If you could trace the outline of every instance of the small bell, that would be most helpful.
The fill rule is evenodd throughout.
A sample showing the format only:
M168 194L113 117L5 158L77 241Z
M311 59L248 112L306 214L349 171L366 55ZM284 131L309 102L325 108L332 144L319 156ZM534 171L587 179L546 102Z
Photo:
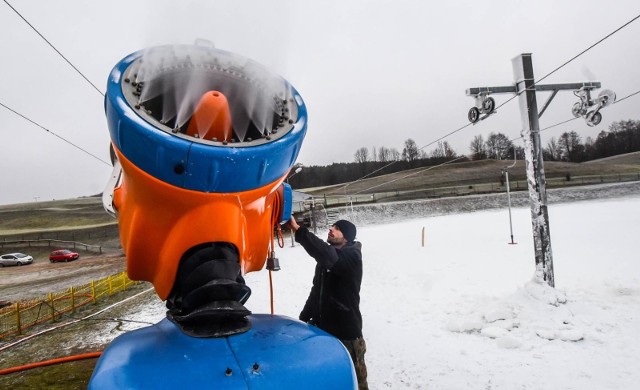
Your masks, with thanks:
M271 271L278 271L281 269L279 265L279 259L275 256L275 252L271 250L270 254L267 259L267 263L266 268Z

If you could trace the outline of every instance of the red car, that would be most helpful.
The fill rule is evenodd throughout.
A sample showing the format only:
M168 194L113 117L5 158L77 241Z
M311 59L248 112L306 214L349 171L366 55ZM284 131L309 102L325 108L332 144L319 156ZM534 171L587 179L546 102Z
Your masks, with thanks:
M75 252L73 252L67 249L64 249L60 250L56 250L50 253L49 259L51 263L58 262L66 262L75 260L79 258L79 254Z

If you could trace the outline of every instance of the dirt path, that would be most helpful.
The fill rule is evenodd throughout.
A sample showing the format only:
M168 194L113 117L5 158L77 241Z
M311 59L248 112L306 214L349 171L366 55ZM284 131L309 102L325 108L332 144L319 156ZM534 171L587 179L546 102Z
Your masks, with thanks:
M124 255L119 254L103 255L83 256L78 260L66 263L50 263L46 261L36 261L29 265L0 268L0 300L9 301L26 300L43 296L51 292L60 292L72 286L78 286L103 277L125 271L126 267Z

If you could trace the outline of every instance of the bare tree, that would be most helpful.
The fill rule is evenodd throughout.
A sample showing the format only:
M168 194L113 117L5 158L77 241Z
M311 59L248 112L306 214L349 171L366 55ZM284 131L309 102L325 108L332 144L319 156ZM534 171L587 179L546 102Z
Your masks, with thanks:
M390 161L399 161L401 158L401 153L395 148L390 148L389 151L390 157Z
M441 142L438 142L438 144L435 149L432 150L430 154L430 157L433 158L444 158L444 150L443 150Z
M432 151L430 157L435 158L445 158L449 159L457 157L456 153L451 146L447 141L439 141L436 148Z
M368 148L364 147L361 147L356 151L354 156L356 164L357 163L364 163L368 161L368 152L369 154Z
M561 160L562 154L562 150L559 145L555 137L552 137L548 142L546 147L543 150L543 159L550 161L557 161Z
M584 146L581 142L581 138L579 134L574 131L569 132L564 132L560 137L558 141L559 146L563 151L562 158L569 161L574 162L579 162L583 160L584 154Z
M390 160L390 151L386 147L382 146L378 148L378 161L382 162L386 162Z
M513 143L509 140L507 136L501 133L495 133L491 132L485 144L488 157L493 159L502 160L510 158L513 154L512 150L513 148Z
M487 152L484 139L483 139L482 135L477 135L472 140L470 145L470 149L472 156L472 160L481 160L487 158Z
M376 161L378 156L377 157L376 147L374 146L372 146L371 155L371 161L375 162Z
M420 157L419 149L418 149L417 145L413 139L409 138L404 143L404 147L402 153L402 158L408 162L412 162L416 160Z

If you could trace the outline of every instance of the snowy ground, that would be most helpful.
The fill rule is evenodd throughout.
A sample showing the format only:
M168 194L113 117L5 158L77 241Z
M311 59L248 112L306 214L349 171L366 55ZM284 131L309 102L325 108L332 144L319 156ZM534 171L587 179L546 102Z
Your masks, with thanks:
M405 215L390 223L359 226L358 238L363 244L365 274L361 294L370 388L377 389L637 389L640 384L640 260L638 253L638 224L640 220L640 192L636 190L623 192L614 198L551 204L549 209L556 282L556 290L536 282L529 207L518 207L513 210L513 225L516 245L509 245L509 220L506 208L417 218L421 214ZM296 318L305 301L310 286L314 264L298 244L292 248L290 238L286 236L285 247L277 252L282 270L273 274L275 312ZM267 271L246 275L253 292L246 306L255 313L270 312L268 275ZM129 318L156 321L163 316L162 303L152 299L145 307L140 307ZM426 245L421 247L421 231L425 227Z

